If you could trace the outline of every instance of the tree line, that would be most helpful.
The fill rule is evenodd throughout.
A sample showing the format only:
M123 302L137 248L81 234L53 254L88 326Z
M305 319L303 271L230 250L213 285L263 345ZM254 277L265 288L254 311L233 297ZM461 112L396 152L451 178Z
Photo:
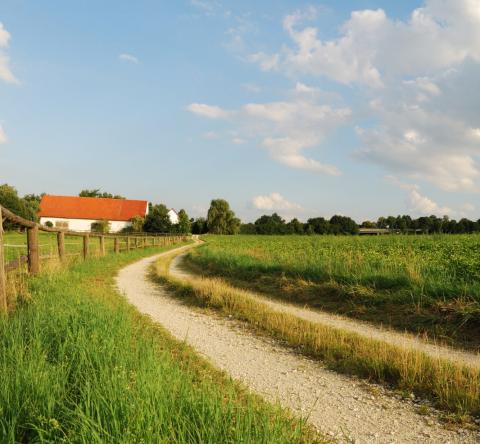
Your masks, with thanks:
M440 217L433 215L414 218L408 215L381 217L374 221L365 221L358 225L351 217L335 215L328 219L321 217L310 218L305 222L301 222L295 217L288 222L276 213L269 215L263 215L252 223L242 223L231 208L228 202L223 199L213 199L206 217L190 218L185 210L181 209L178 213L178 223L173 224L168 214L169 210L164 204L149 204L149 211L146 217L137 216L130 220L131 226L124 231L157 233L232 234L285 235L290 234L306 235L321 234L357 234L360 228L373 228L386 229L401 233L417 232L428 233L449 233L456 234L480 232L480 219L475 221L463 218L457 221L446 216ZM4 183L0 188L0 204L23 218L34 221L38 221L39 204L43 195L29 194L21 197L13 186ZM96 189L91 190L85 189L80 192L79 196L84 197L113 198L124 199L123 196L113 194ZM109 221L98 221L91 225L93 230L105 232L109 230ZM13 229L10 223L5 220L5 229Z

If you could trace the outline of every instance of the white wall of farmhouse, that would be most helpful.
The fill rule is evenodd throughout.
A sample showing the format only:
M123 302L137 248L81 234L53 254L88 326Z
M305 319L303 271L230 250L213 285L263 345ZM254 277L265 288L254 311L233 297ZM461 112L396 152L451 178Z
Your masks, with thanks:
M69 219L65 218L45 217L40 217L40 224L44 225L48 221L52 222L53 226L56 227L67 228L72 231L91 231L91 224L98 221L97 220L83 219ZM110 221L110 232L118 232L124 228L130 226L130 221ZM68 223L68 226L64 226L65 223Z

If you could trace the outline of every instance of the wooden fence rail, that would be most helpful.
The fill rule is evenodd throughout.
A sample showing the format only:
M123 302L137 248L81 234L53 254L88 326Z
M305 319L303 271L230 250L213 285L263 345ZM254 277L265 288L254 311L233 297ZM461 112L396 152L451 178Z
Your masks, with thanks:
M20 217L0 205L0 313L7 311L6 285L6 273L19 268L27 264L29 274L37 274L40 270L40 259L44 256L40 256L39 231L56 233L57 251L56 257L63 262L68 256L79 255L85 260L90 256L90 247L92 238L98 238L99 256L107 255L106 240L113 239L113 253L128 252L138 248L145 248L155 246L161 247L174 244L189 239L188 235L179 234L149 233L108 234L85 232L79 232L47 227ZM21 226L27 230L27 253L6 264L3 224L4 219ZM65 246L65 235L72 236L78 236L82 238L80 253L66 253ZM120 243L125 244L123 248Z

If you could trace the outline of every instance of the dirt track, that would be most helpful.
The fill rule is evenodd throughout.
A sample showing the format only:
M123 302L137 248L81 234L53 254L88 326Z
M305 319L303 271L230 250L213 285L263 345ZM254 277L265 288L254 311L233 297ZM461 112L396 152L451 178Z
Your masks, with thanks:
M147 274L150 266L160 255L138 261L122 269L117 278L118 288L132 304L168 329L176 338L186 341L215 365L229 373L234 378L240 380L269 401L276 401L300 415L307 416L310 422L324 433L337 437L340 441L362 443L436 443L459 442L472 443L480 441L480 435L465 431L448 431L441 426L434 415L422 416L416 413L417 406L412 402L399 400L380 387L368 385L355 378L346 377L325 369L321 364L290 351L274 341L254 336L246 330L242 324L227 319L205 314L171 297L163 288L149 281ZM185 279L186 275L178 269L178 261L172 265L172 272Z

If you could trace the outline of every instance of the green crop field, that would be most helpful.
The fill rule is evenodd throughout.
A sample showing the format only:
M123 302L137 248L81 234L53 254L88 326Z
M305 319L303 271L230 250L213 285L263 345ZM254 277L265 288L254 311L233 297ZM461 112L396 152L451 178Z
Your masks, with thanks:
M274 296L318 308L415 332L424 332L457 345L476 348L480 345L480 235L452 235L408 236L370 236L206 236L207 243L190 256L190 265L206 274L223 276L245 287L262 291Z

